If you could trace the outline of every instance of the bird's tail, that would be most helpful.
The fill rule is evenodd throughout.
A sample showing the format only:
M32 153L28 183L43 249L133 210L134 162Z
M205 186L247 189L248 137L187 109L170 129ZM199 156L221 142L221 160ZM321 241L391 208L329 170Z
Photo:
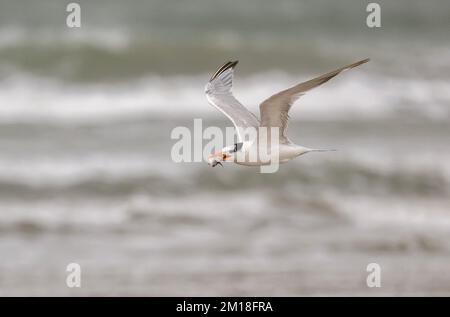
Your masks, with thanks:
M308 149L308 152L324 152L333 151L337 151L337 149Z

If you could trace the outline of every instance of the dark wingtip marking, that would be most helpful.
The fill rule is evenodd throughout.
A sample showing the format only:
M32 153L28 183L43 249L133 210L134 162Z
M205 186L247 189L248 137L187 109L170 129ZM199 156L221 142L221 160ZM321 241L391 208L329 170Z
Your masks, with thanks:
M229 61L227 62L217 69L217 70L213 75L210 80L211 81L215 79L218 76L225 71L230 68L234 68L238 63L239 61L237 60L235 61Z
M218 68L216 71L212 76L210 80L211 81L217 77L221 72L223 72L224 69L229 66L230 63L231 65L231 62L229 61L227 62Z
M237 60L232 62L231 63L229 67L233 68L240 62Z
M361 64L365 63L370 61L370 58L366 58L366 59L360 61Z

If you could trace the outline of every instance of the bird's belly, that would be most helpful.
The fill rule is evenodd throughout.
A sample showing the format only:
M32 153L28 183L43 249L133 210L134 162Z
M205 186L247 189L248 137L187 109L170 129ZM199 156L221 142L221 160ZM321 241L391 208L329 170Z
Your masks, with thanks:
M235 161L236 164L247 166L264 166L272 164L269 160L269 162L241 162ZM288 160L281 160L280 159L279 164L287 163L286 162L290 161L290 159Z
M289 161L298 156L293 150L291 146L284 145L280 145L276 150L278 151L278 159L273 161L270 155L264 155L264 160L258 154L256 160L251 160L247 152L244 160L236 160L234 161L236 164L248 166L260 166L274 164L276 160L279 163L285 163ZM263 153L268 153L267 151Z

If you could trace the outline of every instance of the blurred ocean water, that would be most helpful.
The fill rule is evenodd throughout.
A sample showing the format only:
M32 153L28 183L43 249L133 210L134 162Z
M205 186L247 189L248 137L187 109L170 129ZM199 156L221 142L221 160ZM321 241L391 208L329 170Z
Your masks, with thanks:
M450 280L445 273L450 263L450 124L450 44L448 40L450 9L449 1L379 1L382 8L382 28L369 30L365 24L367 2L341 1L181 1L81 1L83 27L76 29L65 28L65 2L46 0L40 2L0 0L0 295L450 295ZM289 136L294 142L307 146L338 148L338 153L312 153L286 164L275 174L260 174L258 169L229 165L211 170L205 163L174 163L170 157L172 129L178 126L192 127L194 118L204 118L203 126L229 127L230 123L204 100L203 87L213 70L227 59L237 59L234 94L257 115L259 101L284 88L367 56L372 62L342 75L300 99L292 109ZM66 264L78 262L82 264L82 289L70 289L65 286ZM366 264L375 262L382 266L382 288L366 288Z

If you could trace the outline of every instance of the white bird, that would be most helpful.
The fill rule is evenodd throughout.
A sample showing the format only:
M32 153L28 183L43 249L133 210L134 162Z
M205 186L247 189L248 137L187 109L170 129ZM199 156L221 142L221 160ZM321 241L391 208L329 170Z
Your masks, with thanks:
M360 65L369 61L369 59L364 59L315 78L296 85L273 95L260 104L260 120L236 99L232 93L232 85L234 69L238 61L228 62L221 66L213 75L210 80L206 85L205 90L206 97L209 103L215 107L231 120L236 129L239 142L231 146L225 147L220 151L211 155L207 162L213 167L226 161L234 162L241 165L258 166L270 164L270 158L264 160L259 157L250 159L250 151L258 147L259 142L255 140L244 140L241 130L251 128L259 129L260 127L273 128L278 128L279 135L278 144L274 147L269 140L266 146L267 148L265 153L272 151L278 151L278 159L280 163L286 162L305 153L317 151L331 151L322 149L313 149L294 144L287 138L288 114L289 110L296 100L306 92L326 82L340 73L344 71ZM241 155L239 160L238 157L239 151Z

